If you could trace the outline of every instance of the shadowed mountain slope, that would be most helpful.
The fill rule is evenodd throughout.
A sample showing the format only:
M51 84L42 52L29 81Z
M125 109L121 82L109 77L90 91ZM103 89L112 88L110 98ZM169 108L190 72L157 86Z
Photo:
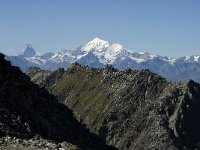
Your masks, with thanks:
M78 122L71 111L64 105L58 102L54 96L49 94L47 90L43 88L40 88L35 84L30 81L30 78L21 72L18 67L14 67L10 65L10 62L6 61L3 54L0 54L0 148L7 147L14 142L14 148L24 148L21 144L28 139L33 142L36 137L53 141L56 144L65 141L68 146L71 142L73 148L82 149L113 149L113 148L106 146L102 139L100 139L97 135L90 133L88 129L85 128L85 126ZM34 147L41 148L38 143ZM48 149L55 149L56 145L54 148L50 147ZM26 145L27 147L31 147L31 145ZM10 139L12 143L8 143Z

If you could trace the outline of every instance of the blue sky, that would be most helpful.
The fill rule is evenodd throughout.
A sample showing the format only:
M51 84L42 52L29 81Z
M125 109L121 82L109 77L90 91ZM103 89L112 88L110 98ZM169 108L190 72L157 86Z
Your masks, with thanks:
M32 44L35 49L41 53L49 51L55 52L59 50L70 48L75 48L91 40L96 36L114 43L120 43L127 48L137 52L142 51L142 52L146 51L151 53L176 57L184 55L200 54L200 0L0 0L0 51L6 54L15 54L25 47L26 42Z

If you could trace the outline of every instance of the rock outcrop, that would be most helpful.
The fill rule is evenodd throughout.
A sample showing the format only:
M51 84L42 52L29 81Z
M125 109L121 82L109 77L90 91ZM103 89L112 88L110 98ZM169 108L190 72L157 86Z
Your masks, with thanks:
M59 101L67 106L72 110L79 121L85 123L92 132L97 134L106 139L107 143L123 150L130 149L200 149L200 85L191 80L191 81L183 83L175 83L169 82L165 79L147 70L135 71L128 69L124 71L119 71L109 66L102 69L96 69L88 67L83 67L77 64L73 64L71 68L59 75L59 78L54 78L55 72L51 73L43 79L43 82L39 83L41 87L45 87L54 95L59 99ZM32 71L28 70L27 74L32 77Z
M56 98L52 95L44 88L39 88L37 85L30 81L30 78L21 72L18 67L14 67L10 65L10 62L6 61L3 54L0 54L0 148L5 149L12 149L16 148L23 149L27 148L40 149L46 149L44 148L53 149L111 149L115 149L105 145L104 141L96 135L89 132L89 130L85 128L85 126L78 122L71 111L64 105L58 102ZM49 75L50 73L40 72L43 78ZM33 76L36 77L40 71L38 69ZM38 83L42 83L42 80L38 82Z

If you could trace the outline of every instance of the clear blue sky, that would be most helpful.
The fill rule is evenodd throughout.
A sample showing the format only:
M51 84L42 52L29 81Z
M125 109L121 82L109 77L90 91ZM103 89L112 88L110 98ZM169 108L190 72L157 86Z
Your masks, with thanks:
M200 54L200 0L0 0L0 51L9 54L16 54L19 50L23 49L26 43L32 44L35 49L41 53L49 51L55 52L59 50L70 48L75 48L89 41L95 37L99 37L108 41L120 43L129 49L136 51L147 51L156 54L178 57L184 55Z

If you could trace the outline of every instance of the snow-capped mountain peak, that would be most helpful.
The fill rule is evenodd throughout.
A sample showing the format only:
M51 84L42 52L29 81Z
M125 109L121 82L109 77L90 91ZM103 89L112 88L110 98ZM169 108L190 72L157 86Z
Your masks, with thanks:
M20 52L19 56L21 56L27 58L33 57L37 55L38 55L38 54L32 46L33 45L27 44L26 43L26 48L24 50Z
M184 56L177 59L179 61L192 62L200 62L200 55L193 55L191 56Z
M94 39L87 43L87 44L97 46L105 45L109 44L109 42L105 40L101 39L97 37L94 38Z
M95 50L99 51L103 51L109 47L110 45L110 43L109 42L96 37L97 38L95 38L83 46L81 49L83 52L87 52Z
M192 57L193 61L198 62L199 62L199 60L200 56L198 55L193 55Z
M113 44L111 42L104 40L101 39L96 37L97 38L95 38L83 46L81 47L81 51L85 53L83 54L87 54L91 52L97 57L98 57L99 61L103 64L112 64L117 59L118 55L122 54L122 55L126 53L129 50L123 49L125 48L121 45L117 43Z
M94 39L89 42L90 44L90 42L93 43L97 43L108 42L105 40L101 39L97 37L94 38Z

